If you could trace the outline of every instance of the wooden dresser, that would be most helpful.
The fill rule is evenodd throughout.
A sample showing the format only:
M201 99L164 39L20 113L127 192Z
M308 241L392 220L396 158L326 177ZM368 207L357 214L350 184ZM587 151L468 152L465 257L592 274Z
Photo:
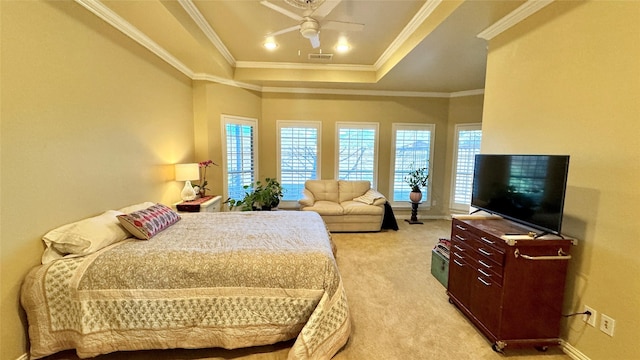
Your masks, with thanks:
M498 218L478 219L462 219L454 218L452 222L451 249L447 295L451 303L455 304L493 344L493 349L501 353L506 348L529 346L544 349L551 345L557 345L559 340L565 282L570 250L574 241L551 235L535 239L528 235L530 230L507 220Z

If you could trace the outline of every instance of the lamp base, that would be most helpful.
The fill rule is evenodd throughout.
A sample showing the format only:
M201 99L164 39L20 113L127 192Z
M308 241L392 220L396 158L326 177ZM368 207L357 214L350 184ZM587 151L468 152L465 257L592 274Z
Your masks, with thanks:
M195 199L196 197L196 193L190 181L188 180L187 180L183 189L181 193L181 197L183 201L190 201Z

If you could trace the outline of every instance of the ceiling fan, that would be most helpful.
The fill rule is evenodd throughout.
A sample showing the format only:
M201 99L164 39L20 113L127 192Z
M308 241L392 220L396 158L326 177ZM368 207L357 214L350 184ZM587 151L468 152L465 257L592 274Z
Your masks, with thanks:
M259 3L299 22L299 24L266 35L271 37L297 30L299 30L302 36L310 40L312 47L316 48L320 47L320 41L319 37L320 29L336 30L341 31L360 31L364 28L364 24L334 21L322 21L342 0L285 0L286 3L297 8L305 10L302 16L294 12L274 4L266 0L264 0Z

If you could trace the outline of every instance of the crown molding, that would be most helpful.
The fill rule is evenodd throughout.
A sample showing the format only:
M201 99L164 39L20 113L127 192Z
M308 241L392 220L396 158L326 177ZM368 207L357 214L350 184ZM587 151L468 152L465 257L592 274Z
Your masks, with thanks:
M227 61L232 66L236 66L236 60L213 29L206 20L202 14L191 0L178 0L179 3L205 35Z
M462 97L479 95L483 95L486 91L483 89L477 89L475 90L471 90L461 91L450 93L450 98Z
M194 74L192 70L155 42L143 33L103 4L98 0L74 0L79 4L103 20L147 49L184 74L188 77L192 78Z
M555 0L530 0L525 3L489 27L478 34L477 37L486 40L490 40L537 12L554 1Z
M369 90L332 89L326 88L297 88L275 87L262 87L262 93L284 93L307 94L339 95L356 96L371 96L394 97L414 97L437 98L448 98L452 95L450 93L436 92L423 92L401 91Z
M375 71L374 67L370 65L333 64L315 64L293 63L271 62L262 62L238 61L236 64L236 68L269 69L294 70L315 70L324 71L328 70L333 71Z
M193 80L197 80L213 82L225 85L261 92L263 91L263 87L259 85L256 85L237 81L217 76L204 73L197 73L190 78Z
M401 46L433 12L442 1L443 0L427 0L418 12L395 39L374 64L376 71L381 68L382 65L387 62L390 58Z

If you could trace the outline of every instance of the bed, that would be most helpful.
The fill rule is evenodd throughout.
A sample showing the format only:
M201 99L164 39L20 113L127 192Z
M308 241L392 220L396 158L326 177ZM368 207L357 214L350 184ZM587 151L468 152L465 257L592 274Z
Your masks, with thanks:
M28 317L31 358L36 359L67 349L75 349L79 357L84 358L117 351L151 349L220 347L229 349L271 344L295 338L288 359L330 359L347 343L351 329L348 305L329 234L320 216L312 212L275 211L271 212L180 213L178 220L143 241L127 234L126 238L85 254L64 254L33 269L23 283L21 301Z

